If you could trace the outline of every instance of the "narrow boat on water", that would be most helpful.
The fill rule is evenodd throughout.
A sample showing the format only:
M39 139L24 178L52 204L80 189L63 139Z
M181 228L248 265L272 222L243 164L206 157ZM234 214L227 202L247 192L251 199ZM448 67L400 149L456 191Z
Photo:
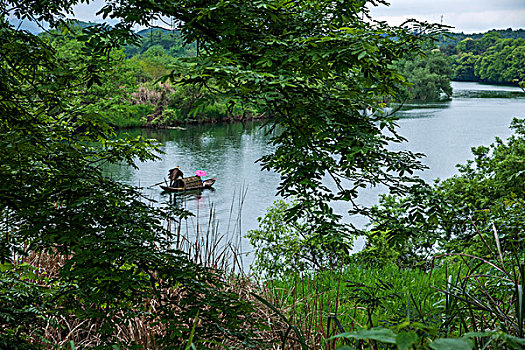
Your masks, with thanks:
M191 177L183 178L178 180L175 187L159 185L163 190L167 192L182 192L194 190L211 189L217 178L206 179L208 180L203 180L198 176L193 176Z

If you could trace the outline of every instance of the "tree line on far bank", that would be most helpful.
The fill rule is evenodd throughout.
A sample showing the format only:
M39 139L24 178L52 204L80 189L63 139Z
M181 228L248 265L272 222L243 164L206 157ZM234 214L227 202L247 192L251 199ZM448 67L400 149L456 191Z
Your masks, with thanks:
M173 71L184 72L189 59L198 55L199 48L196 42L185 44L179 31L150 27L137 33L137 42L112 51L110 57L112 61L111 67L102 73L100 85L95 84L84 90L89 111L100 115L112 125L119 128L144 126L163 127L206 122L219 122L269 117L250 107L231 103L219 93L214 93L213 86L204 86L198 82L184 86L170 83L162 79ZM492 31L478 37L464 37L454 34L436 44L429 44L417 54L397 62L396 67L411 85L402 87L401 92L393 102L420 101L432 101L451 98L452 93L451 80L484 82L488 83L509 84L525 78L525 39L518 37L522 31L506 32ZM91 24L82 22L69 23L72 31L52 31L44 34L60 54L63 60L78 62L78 68L89 63L83 55L78 37L82 28ZM183 77L185 73L180 73L179 78Z
M111 64L100 77L100 85L95 84L84 89L84 103L88 105L86 109L94 114L99 114L111 125L118 128L139 127L164 127L206 122L211 123L269 117L248 106L229 103L219 94L197 82L193 84L183 86L171 83L164 80L172 71L184 72L188 61L198 55L199 49L197 43L184 43L180 32L159 28L150 28L137 32L137 42L113 50L109 56ZM452 73L443 54L430 46L410 58L399 61L396 66L412 85L400 87L401 92L394 102L402 102L408 100L437 100L451 95L450 78ZM82 34L82 29L94 24L77 21L71 21L61 30L53 30L40 35L47 38L63 60L76 62L79 69L86 66L87 62L81 49L83 44L79 38ZM179 80L185 73L179 73Z
M517 84L525 79L525 30L521 29L514 31L508 29L503 31L494 30L483 34L464 36L457 34L442 39L440 43L440 51L447 57L452 70L451 79L458 81L470 81L494 84Z
M468 81L492 84L519 85L518 83L525 80L525 30L521 29L517 30L509 29L505 30L492 30L485 33L466 35L462 33L452 33L442 36L437 44L437 48L430 45L422 55L398 61L398 69L412 86L405 89L403 94L398 97L398 101L428 101L451 98L452 92L450 81Z

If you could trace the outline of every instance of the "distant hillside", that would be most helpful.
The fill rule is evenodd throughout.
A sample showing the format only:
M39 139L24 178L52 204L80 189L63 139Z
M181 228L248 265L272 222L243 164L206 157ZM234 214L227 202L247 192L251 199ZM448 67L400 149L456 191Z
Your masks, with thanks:
M521 38L525 38L525 29L520 29L514 30L510 28L503 30L499 30L493 29L486 32L480 33L467 34L461 33L452 33L452 36L457 38L458 42L467 38L477 39L481 39L486 33L493 33L491 32L499 33L503 39L510 38L514 39Z
M173 31L168 29L156 28L147 28L136 33L142 37L139 45L128 45L125 49L126 56L129 58L143 54L151 48L155 46L161 46L164 51L169 55L173 57L183 57L194 56L196 53L196 43L186 44L185 45L179 31Z
M175 33L178 34L180 33L177 31L172 30L163 28L146 28L148 29L144 29L137 32L137 34L143 37L145 37L149 36L153 34L162 33L162 35L167 35Z
M88 22L77 20L72 20L71 22L75 24L77 27L84 28L93 26L103 24L105 23Z

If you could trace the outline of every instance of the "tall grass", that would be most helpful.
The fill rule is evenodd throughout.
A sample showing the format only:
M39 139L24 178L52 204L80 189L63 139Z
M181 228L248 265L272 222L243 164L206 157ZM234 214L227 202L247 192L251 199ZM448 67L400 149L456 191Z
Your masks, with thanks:
M436 256L436 260L451 256L459 261L457 273L449 276L446 288L438 290L446 296L446 303L444 311L445 318L442 327L446 329L447 334L452 332L461 333L472 332L501 331L508 335L524 339L523 344L525 346L525 323L524 319L525 309L523 302L523 286L525 282L525 261L522 249L509 254L504 254L496 227L492 224L493 234L492 240L488 241L474 225L476 230L486 247L488 254L484 256L460 253ZM475 339L478 346L487 346L493 339L481 336Z
M359 333L364 329L388 330L392 340L399 334L414 336L413 349L446 349L443 344L468 346L469 349L520 349L525 347L523 316L525 312L523 303L524 265L523 251L505 255L502 251L495 226L492 240L484 239L489 254L482 256L463 254L452 254L436 256L431 270L411 269L401 269L394 265L368 267L357 261L328 270L283 277L278 280L266 281L262 289L267 302L279 310L281 318L298 329L299 337L289 333L287 339L281 342L291 348L326 349L336 349L346 343L360 349L376 349L391 346L377 341L388 337L374 338L374 333ZM333 337L341 332L348 336Z
M445 269L436 269L431 279L426 271L401 269L395 266L388 266L377 268L366 267L357 262L353 263L333 270L303 275L298 274L278 281L267 281L263 286L264 297L284 315L289 323L298 327L308 349L334 349L342 343L334 340L328 341L333 336L340 333L377 326L405 328L416 323L432 325L438 323L440 310L439 304L443 298L433 287L438 288L442 287L446 278ZM296 347L300 347L299 339L292 335L288 342ZM429 326L427 332L432 333L433 326Z

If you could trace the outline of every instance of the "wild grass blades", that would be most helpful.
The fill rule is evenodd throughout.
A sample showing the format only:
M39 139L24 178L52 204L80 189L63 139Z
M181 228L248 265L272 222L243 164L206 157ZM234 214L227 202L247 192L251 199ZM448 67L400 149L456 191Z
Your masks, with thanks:
M216 209L214 203L208 203L208 209L203 216L198 206L195 214L181 219L167 221L166 225L172 238L172 248L185 252L191 257L193 262L228 274L244 274L247 267L244 262L242 227L242 210L248 189L243 185L239 193L234 192L232 199L226 230L221 229L215 213ZM175 200L179 200L178 205L185 206L186 200L194 197L180 196Z
M511 254L503 255L499 237L496 227L492 223L492 228L495 249L492 249L476 226L476 232L483 240L487 246L488 256L478 256L470 254L459 253L439 255L434 259L442 259L446 257L459 259L459 268L455 277L450 279L446 289L437 289L446 296L447 304L446 313L449 319L442 324L448 328L447 334L453 331L460 334L471 332L491 332L502 331L511 336L523 338L525 333L525 327L523 318L524 308L522 300L522 287L524 282L525 268L522 252L518 250ZM479 338L475 341L485 346L491 339ZM457 328L451 330L451 326Z
M66 318L63 313L56 313L48 308L52 305L41 296L49 294L55 295L58 300L61 295L61 290L67 291L69 287L59 285L55 282L58 278L60 271L67 262L69 257L56 253L53 249L46 252L27 251L15 261L12 271L16 271L16 275L25 285L24 291L29 296L35 297L34 306L40 322L35 322L28 336L36 347L52 348L57 347L67 349L76 347L85 348L100 345L100 329L104 326L101 322L79 318L72 313ZM132 325L125 322L120 322L122 314L115 314L114 319L118 328L117 337L124 339L132 339L136 341L148 333L141 329L145 319L137 318ZM64 309L65 305L57 306L61 303L55 303L55 308ZM148 332L153 332L155 327L149 327ZM44 301L47 305L42 305L39 301ZM102 310L100 306L90 306ZM29 310L25 310L30 317ZM147 341L141 342L148 345ZM7 277L6 273L3 278Z
M320 349L335 349L336 341L326 342L330 337L345 329L341 319L345 324L348 320L348 314L338 312L341 301L340 289L344 288L343 274L338 270L320 272L309 274L296 274L285 281L269 281L264 286L265 296L270 303L279 310L278 314L285 322L293 333L288 332L284 334L282 340L283 348Z
M446 269L436 269L431 279L425 271L417 270L401 269L395 266L367 267L356 261L337 268L305 274L298 274L277 280L266 281L261 289L266 300L279 310L283 316L279 316L287 325L283 332L292 325L299 330L308 349L336 349L350 340L333 337L337 334L356 331L373 326L386 327L410 332L415 331L425 337L433 337L437 334L441 311L440 296L431 286L440 287L446 279ZM295 332L288 332L288 339L284 339L287 349L302 349L303 345ZM372 345L360 340L357 348L367 349Z

